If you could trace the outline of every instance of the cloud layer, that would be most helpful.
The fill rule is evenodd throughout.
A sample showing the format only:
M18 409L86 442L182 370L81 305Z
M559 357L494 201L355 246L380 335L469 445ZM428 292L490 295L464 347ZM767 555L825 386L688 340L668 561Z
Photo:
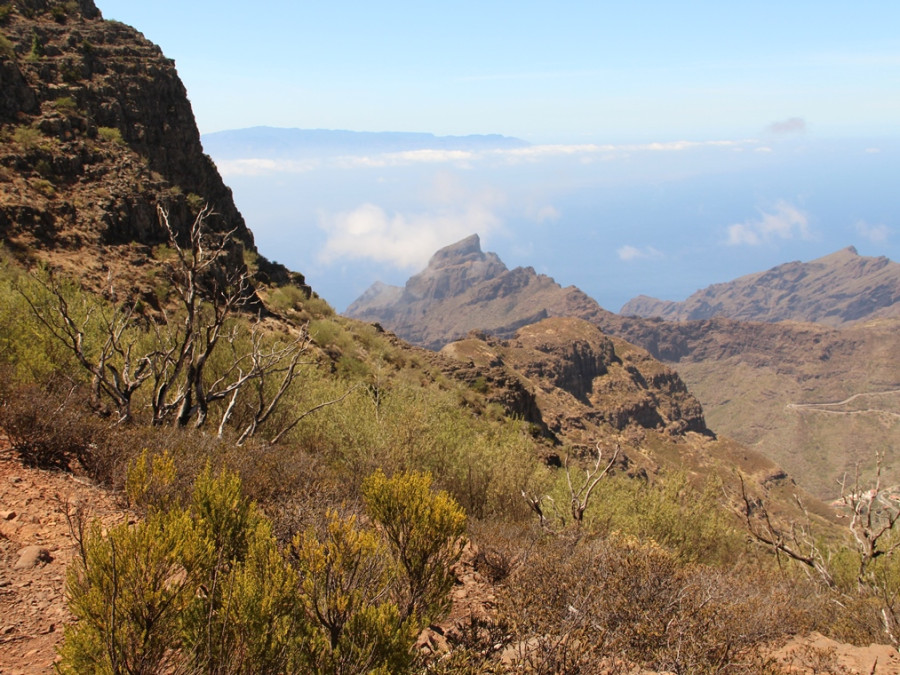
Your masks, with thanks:
M661 251L651 246L647 246L640 248L630 245L626 245L617 249L617 254L620 260L628 262L631 261L646 259L659 259L664 257Z
M778 135L797 134L802 134L806 132L807 126L806 122L803 118L797 117L793 117L780 121L774 122L767 127L767 132Z
M858 221L855 225L855 229L858 235L875 244L882 244L887 242L891 232L890 228L883 224L870 224L864 221Z
M443 247L474 233L484 236L498 229L502 222L488 204L474 202L458 209L445 209L432 212L401 213L387 211L378 205L365 203L350 211L330 215L321 213L319 225L327 234L326 242L319 256L321 262L331 263L339 259L371 260L403 269L416 270L423 268L433 253Z
M762 211L759 219L731 225L727 228L727 243L732 246L741 245L748 245L755 246L771 242L775 240L810 239L809 218L805 212L784 200L779 200L771 212Z
M216 163L223 176L261 175L277 173L303 173L322 167L348 169L401 167L405 166L445 164L464 169L472 168L477 164L514 165L561 157L578 157L585 161L616 159L638 153L671 153L708 148L731 150L760 149L760 142L753 140L733 141L680 141L637 144L572 144L538 145L515 148L480 150L459 150L429 149L382 153L372 152L331 157L295 159L252 157L222 160Z

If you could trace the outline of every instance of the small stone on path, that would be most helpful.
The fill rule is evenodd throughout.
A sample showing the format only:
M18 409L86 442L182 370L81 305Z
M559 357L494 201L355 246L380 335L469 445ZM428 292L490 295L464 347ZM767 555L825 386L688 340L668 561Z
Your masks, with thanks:
M14 564L14 569L29 569L35 567L41 563L47 563L53 560L48 549L35 545L24 547L19 553L19 560Z

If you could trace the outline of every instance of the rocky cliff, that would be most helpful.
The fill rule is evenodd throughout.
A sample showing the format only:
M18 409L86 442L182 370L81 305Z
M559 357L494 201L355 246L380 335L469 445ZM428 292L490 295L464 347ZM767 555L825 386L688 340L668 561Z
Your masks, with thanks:
M710 428L768 454L819 496L833 498L842 475L853 475L856 465L872 466L875 450L896 447L900 436L900 324L889 317L839 328L814 323L741 321L729 318L677 321L609 313L575 287L564 288L529 268L506 269L493 254L483 254L472 237L435 255L428 267L403 288L377 285L350 307L354 316L381 323L410 341L435 349L480 329L498 338L514 338L518 329L550 317L580 317L610 336L643 348L653 357L675 366L691 391L701 402ZM867 306L870 289L889 287L894 262L861 257L849 249L810 264L793 263L753 277L772 287L778 284L828 288L829 278L844 279L844 293L831 316L850 316L845 309ZM596 348L590 357L575 340L547 365L535 349L531 366L518 369L527 378L534 375L561 388L582 404L595 394L586 373L601 375ZM442 290L438 293L410 293L425 286ZM475 264L481 265L481 274L462 272ZM900 482L900 470L890 470L890 480ZM850 399L853 405L821 406ZM820 295L817 301L824 312L828 302ZM650 406L643 423L652 427ZM856 294L851 293L853 273L857 275ZM624 417L638 419L636 407Z
M188 97L172 62L137 31L117 22L105 21L92 1L17 0L5 6L0 27L0 226L0 237L10 249L43 259L77 273L90 285L100 286L116 265L132 267L146 263L152 246L168 240L157 218L157 204L165 207L177 228L188 228L199 208L208 203L216 212L207 223L217 231L230 231L237 246L255 252L253 237L211 160L204 154ZM259 275L285 281L291 277L284 268L260 259ZM85 264L84 249L92 248L98 261ZM292 281L303 283L297 274Z
M773 322L787 320L816 322L834 326L880 317L900 317L900 265L884 257L875 258L860 256L852 246L830 255L805 263L796 261L780 265L767 271L745 276L726 283L712 285L695 293L683 302L663 301L641 295L622 306L620 314L663 318L669 320L697 320L722 317L746 321Z

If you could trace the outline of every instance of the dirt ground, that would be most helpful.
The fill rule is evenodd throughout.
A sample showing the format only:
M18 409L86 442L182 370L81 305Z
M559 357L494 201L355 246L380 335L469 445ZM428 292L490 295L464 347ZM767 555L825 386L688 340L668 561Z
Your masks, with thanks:
M82 508L92 518L100 518L106 525L123 519L125 514L113 497L84 479L60 472L45 471L23 467L0 440L0 675L52 673L58 645L62 639L64 626L71 621L64 599L65 570L75 551L75 544L66 515Z

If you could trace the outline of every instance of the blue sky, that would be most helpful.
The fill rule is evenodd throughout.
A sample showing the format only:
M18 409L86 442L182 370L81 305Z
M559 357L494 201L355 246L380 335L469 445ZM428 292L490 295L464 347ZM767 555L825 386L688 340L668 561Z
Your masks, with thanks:
M716 1L548 2L457 1L452 3L265 0L256 3L203 0L96 0L105 17L134 25L175 60L191 97L201 132L261 125L307 128L425 131L441 134L500 133L538 142L614 141L737 138L759 135L772 123L800 117L811 131L824 136L900 135L900 9L896 0L732 3Z
M900 258L900 206L896 196L900 162L900 6L896 0L711 2L706 0L607 2L402 2L163 0L95 0L105 17L134 25L176 62L202 133L259 126L366 131L418 131L442 135L501 134L523 138L535 146L522 152L378 154L365 147L344 158L215 157L263 254L305 274L314 288L340 311L377 279L397 285L422 268L434 251L474 232L510 266L532 266L564 285L576 284L612 311L638 293L679 301L699 288L794 260L811 260L852 244L864 255Z

